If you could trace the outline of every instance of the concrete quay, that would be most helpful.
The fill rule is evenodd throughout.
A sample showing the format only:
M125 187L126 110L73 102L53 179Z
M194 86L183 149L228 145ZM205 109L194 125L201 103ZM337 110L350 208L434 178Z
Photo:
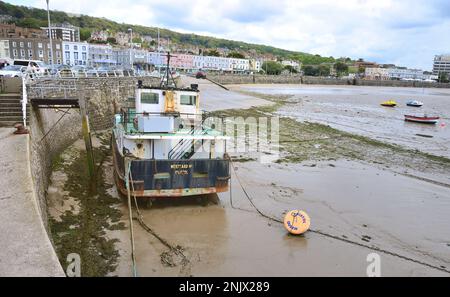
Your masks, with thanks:
M0 259L0 277L33 276L65 276L44 226L41 216L33 185L30 166L29 135L14 135L12 128L0 128L0 171Z

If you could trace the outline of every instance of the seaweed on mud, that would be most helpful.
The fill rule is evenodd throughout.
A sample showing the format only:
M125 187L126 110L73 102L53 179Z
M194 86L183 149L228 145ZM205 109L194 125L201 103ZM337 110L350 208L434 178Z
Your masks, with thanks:
M405 167L421 171L425 167L430 167L444 172L449 170L450 164L450 159L448 158L406 148L399 145L384 142L367 137L338 130L327 125L317 123L301 122L289 117L280 117L280 126L279 139L281 156L277 163L299 163L310 160L319 161L324 161L342 159L348 159L373 163L382 164L387 167L392 165ZM211 114L232 117L258 117L270 114L274 114L284 105L290 102L292 95L276 96L244 91L238 92L271 101L274 104L244 109L235 109L216 111Z
M114 271L116 267L119 254L115 247L116 239L107 239L106 230L118 230L126 228L123 223L119 223L122 213L115 207L120 201L107 193L104 172L101 166L103 160L110 158L110 152L103 139L108 137L101 134L102 147L94 148L94 158L98 167L96 178L92 180L88 174L86 158L86 153L83 149L71 162L63 163L60 157L55 159L56 166L68 176L63 189L68 192L67 196L75 198L79 205L79 212L75 214L68 210L60 217L61 221L50 218L50 227L60 262L65 268L67 254L78 253L81 259L81 276L105 276Z

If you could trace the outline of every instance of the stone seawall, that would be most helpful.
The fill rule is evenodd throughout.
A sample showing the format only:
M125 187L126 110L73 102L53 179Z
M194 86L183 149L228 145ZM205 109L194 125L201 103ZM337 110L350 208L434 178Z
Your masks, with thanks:
M46 194L54 160L65 148L81 137L81 117L78 109L43 109L31 108L29 124L31 144L31 167L34 185L38 198L41 214L45 225L48 231ZM89 78L73 80L41 80L34 82L28 86L27 90L29 100L35 98L57 98L72 97L77 98L81 95L85 97L92 132L112 127L114 110L124 105L129 97L134 97L134 91L138 78L123 77L121 78ZM158 84L160 80L152 78L139 78L146 85Z
M438 88L450 88L450 83L434 83L410 81L401 81L389 80L385 81L381 80L343 79L335 79L294 75L281 75L277 76L267 75L220 75L208 74L208 78L216 82L224 85L235 84L300 84L323 85L344 85L367 86L399 87Z

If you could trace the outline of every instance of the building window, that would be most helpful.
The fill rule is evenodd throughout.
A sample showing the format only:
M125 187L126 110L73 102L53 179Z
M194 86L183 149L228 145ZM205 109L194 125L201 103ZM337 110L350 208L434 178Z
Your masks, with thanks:
M20 47L23 48L24 46L24 42L20 42Z
M28 47L31 48L32 47L32 43L30 42L28 42Z
M56 49L59 50L60 48L60 44L56 44Z
M70 61L70 53L71 52L67 51L65 53L65 58L67 63L71 62Z
M12 45L13 47L17 47L17 43L16 42L12 42Z
M25 50L23 49L20 50L21 57L25 57Z
M74 52L74 60L77 61L78 59L78 52Z
M32 58L33 56L33 51L32 50L28 50L28 54L29 58Z
M146 104L159 104L159 95L156 93L141 93L141 103Z
M43 50L39 50L39 57L42 58L44 57L44 53Z
M83 52L82 55L82 60L85 61L87 60L87 54Z
M86 51L86 46L82 46L82 51Z
M78 46L76 45L74 45L74 50L78 50Z
M186 95L181 95L180 98L180 104L183 105L196 105L196 96Z
M43 44L42 43L38 43L38 48L42 48L43 46Z
M61 57L61 52L59 51L56 52L56 56L59 60Z
M69 50L70 49L69 45L65 45L65 50Z
M18 54L17 50L15 48L13 51L13 55L16 57Z

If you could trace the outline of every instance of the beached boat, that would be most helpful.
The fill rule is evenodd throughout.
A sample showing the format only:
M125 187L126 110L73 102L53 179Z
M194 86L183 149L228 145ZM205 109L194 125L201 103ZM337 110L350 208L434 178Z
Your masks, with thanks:
M387 100L389 101L385 101L381 103L381 106L389 107L393 107L397 106L397 103L393 100Z
M436 124L440 118L438 117L429 117L425 115L423 116L417 116L409 115L405 115L405 121L412 122L427 124Z
M416 100L411 101L407 102L407 104L405 105L412 107L421 107L425 104L424 103Z
M128 180L131 194L139 198L147 198L147 202L151 202L155 198L168 197L179 197L208 194L228 191L230 175L230 160L226 153L226 142L228 138L221 132L213 129L214 124L206 123L206 116L199 111L200 92L197 85L192 85L187 88L178 88L168 71L165 78L158 87L143 86L140 81L135 90L135 106L131 108L123 108L120 113L115 115L115 122L112 139L112 148L116 186L122 194L127 195L128 191L127 186Z

